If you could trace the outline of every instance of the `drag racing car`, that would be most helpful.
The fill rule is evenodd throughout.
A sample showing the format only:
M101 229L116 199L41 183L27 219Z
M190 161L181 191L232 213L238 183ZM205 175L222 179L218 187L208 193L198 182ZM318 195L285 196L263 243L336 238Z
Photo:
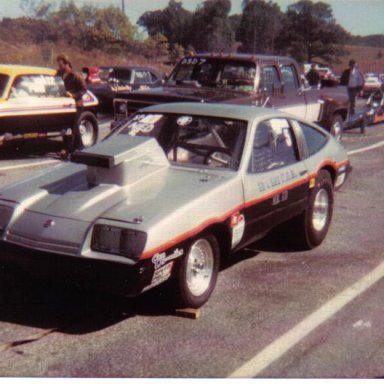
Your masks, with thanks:
M335 190L343 185L350 169L350 164L345 150L332 136L320 127L274 109L220 104L171 103L144 108L112 131L107 139L93 147L72 154L70 162L30 179L0 190L0 267L12 266L39 277L70 282L79 282L87 286L129 296L135 296L166 282L172 286L172 296L180 306L201 307L210 297L215 285L220 265L236 251L262 237L275 226L282 225L301 249L311 249L323 242L331 222Z

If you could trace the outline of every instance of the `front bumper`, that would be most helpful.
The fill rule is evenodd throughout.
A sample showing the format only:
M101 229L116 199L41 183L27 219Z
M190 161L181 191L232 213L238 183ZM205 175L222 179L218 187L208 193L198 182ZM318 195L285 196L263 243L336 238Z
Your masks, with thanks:
M142 261L133 266L79 257L67 256L33 250L4 242L0 242L0 268L17 273L23 273L36 278L46 280L55 281L72 286L79 286L83 288L107 292L114 294L132 297L139 295L145 287L151 283L153 272L153 264L149 261Z

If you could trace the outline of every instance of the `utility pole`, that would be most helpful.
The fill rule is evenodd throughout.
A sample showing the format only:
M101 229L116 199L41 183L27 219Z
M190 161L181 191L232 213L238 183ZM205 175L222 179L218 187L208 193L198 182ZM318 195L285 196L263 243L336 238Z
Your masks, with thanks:
M125 15L125 0L122 0L122 11Z

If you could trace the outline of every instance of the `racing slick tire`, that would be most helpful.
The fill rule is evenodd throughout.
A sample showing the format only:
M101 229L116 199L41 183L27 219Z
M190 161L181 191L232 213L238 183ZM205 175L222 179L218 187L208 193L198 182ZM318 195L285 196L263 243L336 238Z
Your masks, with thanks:
M341 141L341 140L343 133L343 119L341 115L337 113L335 114L334 114L331 120L330 129L330 133L334 136L337 141Z
M307 207L302 215L298 217L299 221L300 229L298 233L298 239L304 249L311 249L321 244L325 238L329 228L332 219L334 198L333 195L333 184L330 174L325 170L320 170L314 188L311 190Z
M98 135L98 124L97 119L93 113L86 111L81 114L78 120L78 124L81 137L83 145L83 148L87 148L92 146L97 143ZM63 139L65 147L69 150L73 150L74 143L74 139L73 134L69 136L64 136Z
M184 307L197 308L206 303L211 295L216 284L219 269L220 259L220 250L217 239L211 235L203 235L194 239L187 248L187 252L181 260L176 281L177 299L177 305Z

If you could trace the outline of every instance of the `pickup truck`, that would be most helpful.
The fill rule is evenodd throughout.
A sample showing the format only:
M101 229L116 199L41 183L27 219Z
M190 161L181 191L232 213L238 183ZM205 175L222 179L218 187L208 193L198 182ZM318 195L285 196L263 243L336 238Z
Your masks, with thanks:
M162 103L187 101L205 103L214 102L271 107L287 112L299 118L318 123L339 139L341 136L344 123L347 119L348 113L348 97L345 87L338 87L315 89L307 86L297 63L293 58L281 56L238 54L197 54L185 56L178 63L162 86L148 90L128 92L118 92L114 100L114 119L111 127L118 125L119 121L144 107Z

